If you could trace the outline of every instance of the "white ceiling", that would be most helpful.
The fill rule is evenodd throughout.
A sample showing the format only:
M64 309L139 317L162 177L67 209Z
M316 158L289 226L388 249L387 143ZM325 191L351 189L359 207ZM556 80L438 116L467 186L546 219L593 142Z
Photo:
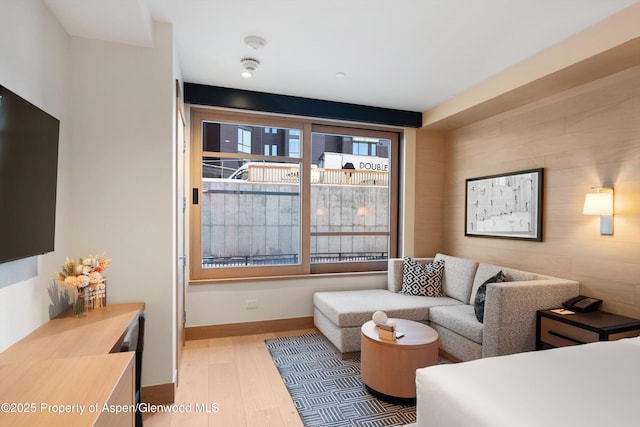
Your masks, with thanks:
M188 82L414 111L424 111L512 65L625 8L639 0L44 0L70 35L142 46L152 45L152 20L172 23L184 80ZM251 79L242 78L240 60L246 56L254 57L262 63ZM246 47L242 40L250 34L267 39L266 47L256 51ZM345 72L345 77L337 79L336 72Z

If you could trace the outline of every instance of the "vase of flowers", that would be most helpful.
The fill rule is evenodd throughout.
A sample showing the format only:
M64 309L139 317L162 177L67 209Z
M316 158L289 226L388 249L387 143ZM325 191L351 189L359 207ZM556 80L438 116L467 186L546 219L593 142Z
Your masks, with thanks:
M106 279L103 273L109 265L110 260L102 256L88 256L77 259L72 259L68 257L62 267L61 271L55 273L56 280L62 283L67 290L71 300L73 315L79 318L84 311L84 291L87 286L103 283Z

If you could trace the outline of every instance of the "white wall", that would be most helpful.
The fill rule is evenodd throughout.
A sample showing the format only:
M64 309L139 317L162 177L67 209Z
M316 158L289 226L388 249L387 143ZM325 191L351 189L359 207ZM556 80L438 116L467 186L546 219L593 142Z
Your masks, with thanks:
M2 1L0 17L0 83L60 120L60 129L55 251L45 255L18 261L0 264L0 351L4 349L49 320L52 301L48 293L55 272L59 269L70 249L71 220L70 216L71 184L70 98L69 91L70 53L68 37L42 1ZM61 307L54 307L51 314L56 315ZM2 240L0 235L0 244L11 244Z
M298 279L211 285L200 284L189 286L187 294L187 326L201 326L304 317L313 316L313 293L321 291L386 288L387 284L386 271L375 275L332 277L328 276ZM258 303L258 308L246 309L246 299L255 299Z
M112 261L108 272L107 290L109 303L144 301L146 305L146 328L143 385L173 382L174 361L175 235L174 190L175 186L174 135L174 52L172 30L170 24L153 24L153 48L145 48L79 38L72 38L72 112L73 120L72 209L73 223L72 246L76 256L104 251Z

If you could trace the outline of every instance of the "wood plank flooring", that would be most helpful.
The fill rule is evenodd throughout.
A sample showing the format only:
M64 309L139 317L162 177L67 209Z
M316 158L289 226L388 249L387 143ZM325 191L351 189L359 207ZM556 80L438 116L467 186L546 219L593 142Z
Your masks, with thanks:
M303 425L286 388L264 344L264 340L284 336L292 336L310 333L319 333L315 328L285 332L200 340L187 341L183 350L178 385L175 396L175 405L183 405L184 411L156 412L144 415L144 427L209 427L213 426L230 427L302 427ZM203 407L208 408L209 413L202 411Z

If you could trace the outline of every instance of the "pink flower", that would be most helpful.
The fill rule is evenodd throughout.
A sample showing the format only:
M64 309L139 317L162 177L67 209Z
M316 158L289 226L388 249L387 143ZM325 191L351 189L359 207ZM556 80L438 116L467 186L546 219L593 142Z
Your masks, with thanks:
M86 287L89 283L89 277L82 275L78 275L80 276L67 276L64 280L64 285L68 288L81 288Z
M91 284L95 284L100 283L104 280L102 274L96 271L95 271L88 274L89 283Z

